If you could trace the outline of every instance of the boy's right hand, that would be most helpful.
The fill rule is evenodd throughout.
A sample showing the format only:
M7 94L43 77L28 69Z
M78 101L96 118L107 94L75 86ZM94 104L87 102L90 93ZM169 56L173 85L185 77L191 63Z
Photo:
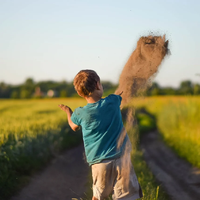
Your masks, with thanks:
M63 111L68 112L72 109L71 108L62 104L57 105L63 110Z
M68 121L69 124L72 129L72 130L77 131L80 127L72 122L71 117L73 112L72 112L71 108L62 104L57 105L64 111L67 113Z

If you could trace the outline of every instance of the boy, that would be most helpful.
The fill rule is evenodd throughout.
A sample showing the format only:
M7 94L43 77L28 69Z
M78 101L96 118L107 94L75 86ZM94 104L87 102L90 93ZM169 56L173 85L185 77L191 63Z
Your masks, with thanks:
M67 106L59 105L60 108L67 113L69 126L75 131L78 130L81 125L82 128L83 138L86 157L88 162L92 169L93 185L93 196L92 200L102 200L109 196L112 192L114 199L133 200L142 197L141 189L134 171L130 158L131 144L123 126L121 115L120 106L122 99L120 95L112 94L105 98L102 98L103 92L103 88L98 75L92 70L82 70L75 76L73 84L78 94L86 100L88 104L86 106L77 108L74 112Z

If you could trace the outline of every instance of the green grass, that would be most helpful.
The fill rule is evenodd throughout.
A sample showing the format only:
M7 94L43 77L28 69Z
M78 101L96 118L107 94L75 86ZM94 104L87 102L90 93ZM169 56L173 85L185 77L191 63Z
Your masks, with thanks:
M158 127L163 136L165 141L179 156L185 159L193 165L200 168L200 112L199 114L200 107L200 103L187 101L187 102L177 104L173 103L166 105L158 115Z
M143 192L143 198L140 199L145 200L169 200L169 198L168 196L158 183L156 181L152 173L149 169L145 161L144 160L143 153L142 151L138 149L132 156L132 160L134 167L136 173Z
M136 113L136 117L139 127L138 125L140 136L143 134L144 134L149 131L154 130L157 128L156 124L156 120L154 116L146 113L145 111L144 113L144 109L139 109L139 111L138 109Z
M176 154L183 158L189 162L194 166L200 168L200 111L199 113L200 107L200 97L193 97L189 96L181 97L175 97L154 97L146 98L142 100L137 102L137 100L133 102L136 107L145 107L148 111L156 116L158 129L164 140L166 144L174 150Z
M132 158L132 162L134 166L134 168L143 192L143 196L142 200L169 200L169 197L160 185L156 180L154 176L148 167L144 159L143 153L137 144L135 151L133 148ZM155 117L145 112L144 113L144 109L136 111L136 116L138 123L138 130L133 130L129 133L129 137L133 140L134 140L136 132L139 131L140 138L143 134L149 133L148 132L156 129L156 121Z
M55 100L0 100L0 110L1 114L0 119L0 199L7 199L28 182L30 175L48 163L55 153L58 153L65 149L78 144L82 141L81 133L76 133L72 132L67 124L67 116L58 106L59 103L63 103L69 105L74 109L76 106L84 104L84 101L80 101L80 99L59 99Z
M7 199L25 184L29 181L30 175L40 168L45 166L53 156L55 152L58 153L62 150L81 142L81 134L72 132L67 125L67 118L65 113L59 109L57 105L61 103L68 105L74 110L77 106L83 106L86 102L81 99L76 99L71 99L34 100L1 100L0 103L0 166L0 199ZM138 134L136 130L128 132L134 148L133 150L132 159L137 176L142 188L144 196L142 199L147 200L156 200L158 199L167 200L167 197L154 178L144 160L142 151L138 147ZM151 130L156 127L153 119L144 113L137 113L137 119L139 122L139 131L144 134L147 130ZM85 199L92 199L92 188L91 174L90 177L88 181L88 191L86 192Z

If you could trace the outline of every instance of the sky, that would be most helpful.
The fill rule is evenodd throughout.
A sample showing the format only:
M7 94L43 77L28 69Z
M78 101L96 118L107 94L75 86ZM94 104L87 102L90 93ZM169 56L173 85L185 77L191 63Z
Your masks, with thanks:
M129 57L135 48L138 40L142 36L146 36L152 33L159 35L167 34L165 38L169 40L169 48L172 55L165 57L163 62L155 79L160 86L167 86L178 87L183 80L190 80L194 83L200 83L200 55L199 51L200 43L200 1L196 0L121 0L102 0L100 1L88 0L0 0L0 82L5 82L11 84L19 84L24 82L28 77L33 78L36 82L46 80L65 81L72 81L75 75L82 69L92 69L96 71L102 80L107 80L117 84L120 74Z

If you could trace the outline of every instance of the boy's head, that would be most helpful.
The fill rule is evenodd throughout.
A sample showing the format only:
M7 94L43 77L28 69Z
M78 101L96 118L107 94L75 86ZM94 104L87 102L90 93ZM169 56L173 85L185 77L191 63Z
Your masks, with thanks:
M90 96L95 90L97 86L97 83L100 82L100 78L99 77L95 71L86 69L87 70L82 70L76 75L74 79L73 84L75 88L75 89L79 95L83 97Z

